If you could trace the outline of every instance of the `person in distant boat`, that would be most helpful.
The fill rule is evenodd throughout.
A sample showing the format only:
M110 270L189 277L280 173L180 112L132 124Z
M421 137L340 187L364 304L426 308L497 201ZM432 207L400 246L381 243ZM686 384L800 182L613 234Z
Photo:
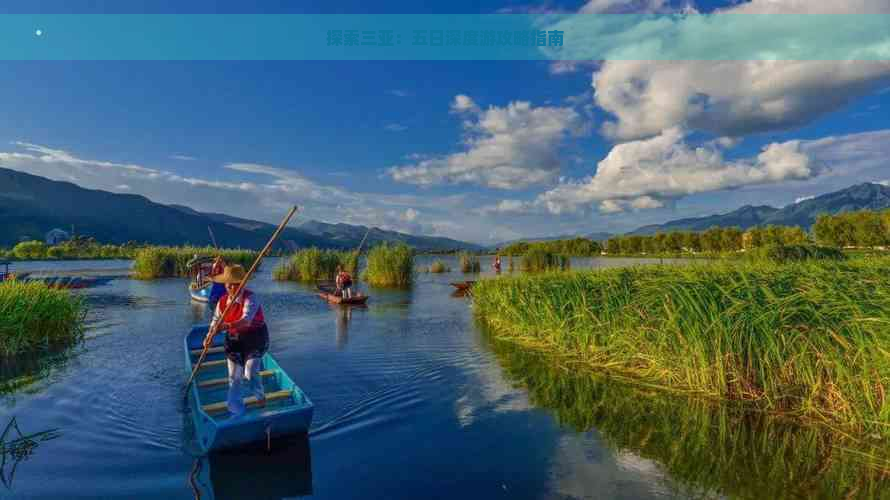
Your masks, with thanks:
M352 297L352 276L341 267L343 266L337 266L336 286L338 295L347 299Z
M493 267L496 273L500 273L501 271L501 260L499 255L496 255L495 259L494 260Z
M269 346L269 333L265 322L263 309L256 295L245 287L238 298L225 316L222 315L246 274L241 265L226 266L222 273L212 278L214 282L224 284L227 291L217 303L211 327L219 323L219 331L226 331L225 347L228 369L229 390L227 404L229 411L236 416L246 411L241 395L241 380L246 379L250 390L257 400L260 407L266 406L265 394L260 372L263 357ZM209 344L213 339L205 339L205 343Z
M226 265L226 263L222 256L217 256L214 261L210 270L209 275L211 278L219 275L223 273ZM225 286L215 282L212 286L209 299L210 305L218 301L220 297L226 293Z

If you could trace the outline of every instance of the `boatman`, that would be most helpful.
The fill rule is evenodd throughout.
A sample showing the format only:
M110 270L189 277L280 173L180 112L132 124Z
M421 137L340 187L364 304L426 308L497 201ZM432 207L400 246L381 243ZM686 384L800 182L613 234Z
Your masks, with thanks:
M352 293L351 292L352 280L351 275L342 268L342 266L338 266L337 269L336 283L337 291L342 298L351 298Z
M223 273L212 278L214 282L224 284L226 291L217 304L211 327L220 322L219 331L226 331L225 348L228 370L229 389L227 401L228 411L237 417L246 411L241 394L241 380L246 379L251 393L256 397L259 407L264 407L266 403L262 379L260 374L262 359L269 346L269 334L264 318L263 308L254 293L245 288L223 319L222 315L246 274L241 265L225 266ZM204 341L211 342L211 338Z
M494 260L493 267L496 273L500 273L501 271L501 260L499 255L496 255L495 259Z

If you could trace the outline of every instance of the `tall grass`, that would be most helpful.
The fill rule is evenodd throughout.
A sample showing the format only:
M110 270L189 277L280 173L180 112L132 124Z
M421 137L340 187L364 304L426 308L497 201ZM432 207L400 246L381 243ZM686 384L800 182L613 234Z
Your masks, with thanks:
M788 498L885 498L890 488L890 449L881 441L863 442L818 426L802 426L777 418L745 411L737 405L711 404L696 398L669 396L579 370L570 359L544 355L511 343L486 337L508 379L526 389L533 405L551 410L561 425L582 433L595 428L602 443L620 459L624 456L656 462L669 477L672 484L682 490L678 496L696 498L782 499Z
M279 266L272 272L275 280L283 280L307 282L335 279L338 266L342 266L350 274L355 275L358 265L358 257L357 252L329 250L324 250L316 248L302 249L287 259L283 260Z
M390 287L399 287L410 286L413 281L413 251L405 244L390 245L385 243L372 248L369 252L367 259L367 268L365 272L365 279L371 286Z
M807 262L782 265L763 261L681 266L654 266L516 277L478 282L474 289L474 306L480 318L498 333L576 356L589 366L631 376L665 388L717 398L742 401L758 409L890 437L890 295L890 258L875 258L844 262Z
M529 249L521 258L521 270L527 272L537 272L555 270L567 270L570 266L570 259L564 255L554 253L545 249L535 247Z
M230 249L217 250L212 247L150 247L139 250L136 254L134 264L135 278L146 280L173 277L185 277L189 276L188 262L197 254L201 256L212 256L221 255L228 265L240 264L247 270L253 263L258 252L250 250Z
M756 248L746 254L746 257L754 259L763 259L775 262L782 263L794 261L817 260L845 260L847 257L842 250L832 247L827 247L811 245L773 245L765 247Z
M12 281L0 283L0 356L8 356L76 341L82 337L85 306L81 299L64 290L54 290L41 283L23 283Z
M436 260L428 267L428 272L433 273L441 273L450 272L450 268L446 264L440 260Z
M461 272L466 273L477 273L481 271L481 265L479 257L475 255L470 254L469 252L464 251L459 254L459 260Z

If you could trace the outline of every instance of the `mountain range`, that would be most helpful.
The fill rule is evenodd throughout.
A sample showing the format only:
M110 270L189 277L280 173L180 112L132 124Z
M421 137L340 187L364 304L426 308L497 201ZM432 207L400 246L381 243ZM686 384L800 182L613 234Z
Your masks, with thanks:
M862 183L844 189L797 202L782 208L776 208L769 206L753 206L747 205L728 213L694 218L679 219L662 224L643 226L627 234L644 235L682 230L702 231L714 226L723 227L731 227L735 226L746 229L756 226L772 225L797 226L809 230L815 222L817 216L821 214L835 214L843 212L861 210L878 210L890 208L890 187L874 183Z
M78 234L90 236L101 242L120 244L130 241L163 245L211 245L209 226L217 241L223 247L261 248L275 229L275 225L216 213L203 213L181 205L162 205L139 195L114 193L83 188L71 183L56 181L0 167L0 247L10 247L23 240L32 239L43 240L46 233L55 227L68 231L72 226ZM296 227L290 227L283 231L276 247L287 249L312 246L345 249L356 248L368 231L367 245L383 242L404 242L422 251L438 251L456 249L481 250L481 246L448 238L411 235L397 232L346 224L331 224L310 220Z
M97 241L120 244L130 241L166 245L194 244L203 246L211 244L209 226L220 245L226 247L261 248L276 227L272 224L218 213L200 212L182 205L162 205L139 195L114 193L83 188L71 183L56 181L0 167L0 247L10 247L25 239L41 239L53 228L67 230L73 226L78 234L94 237ZM663 224L644 226L628 233L642 235L682 230L702 231L714 226L747 228L769 224L810 228L818 215L866 209L876 210L890 208L890 187L874 183L863 183L779 208L747 205L727 213L670 221ZM307 220L285 230L279 240L278 248L289 249L312 246L327 248L349 249L357 247L367 231L369 246L381 242L403 242L421 251L484 250L483 246L447 238L413 235L357 225L335 224ZM526 240L543 241L581 236L600 241L610 238L611 233L595 233ZM497 244L500 248L511 242Z

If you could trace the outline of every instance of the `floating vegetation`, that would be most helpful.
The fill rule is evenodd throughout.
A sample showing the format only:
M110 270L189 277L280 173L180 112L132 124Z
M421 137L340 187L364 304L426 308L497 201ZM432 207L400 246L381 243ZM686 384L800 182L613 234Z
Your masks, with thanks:
M218 250L212 247L150 247L139 250L136 254L134 264L135 278L145 280L175 277L189 277L189 271L188 263L197 255L201 256L212 256L221 255L228 265L240 264L247 269L253 264L258 252L250 250L230 249L224 249Z
M64 290L51 289L41 282L23 283L14 281L0 283L0 357L7 357L30 351L49 348L53 346L70 344L82 338L86 306L81 298Z
M844 261L809 261L782 265L766 261L719 262L692 266L651 266L482 280L474 286L474 306L479 316L499 334L572 356L590 367L639 379L668 390L697 394L710 398L741 401L748 407L844 429L849 432L890 438L890 362L886 346L890 345L890 257Z
M283 259L281 263L273 272L274 280L308 282L334 280L336 276L338 266L342 266L346 271L355 277L358 266L358 253L350 251L324 250L316 248L308 248L297 252L287 259Z
M411 248L404 244L389 245L384 243L373 248L369 251L367 259L367 268L365 272L365 279L371 286L390 287L401 287L410 286L413 281L414 257Z

